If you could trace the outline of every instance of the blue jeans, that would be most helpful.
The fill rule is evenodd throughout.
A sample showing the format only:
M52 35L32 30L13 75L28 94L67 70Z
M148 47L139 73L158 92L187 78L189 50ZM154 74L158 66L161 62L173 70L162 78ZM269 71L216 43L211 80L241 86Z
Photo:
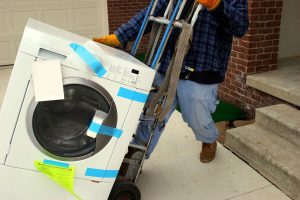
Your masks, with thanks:
M169 119L176 108L178 104L181 109L182 118L194 132L196 140L201 141L207 143L213 143L218 137L219 133L214 124L214 122L211 116L211 113L215 112L216 107L217 103L217 96L218 84L210 85L201 84L197 83L187 80L179 80L177 88L177 92L171 107L170 111L164 119L162 123L159 123L154 132L154 134L146 155L148 159L156 146L163 131ZM149 138L151 127L153 123L153 119L146 116L142 115L136 132L136 137L132 143L143 145L147 144ZM154 80L154 85L159 85L163 82L164 76L158 73L157 73ZM148 98L151 99L151 96Z

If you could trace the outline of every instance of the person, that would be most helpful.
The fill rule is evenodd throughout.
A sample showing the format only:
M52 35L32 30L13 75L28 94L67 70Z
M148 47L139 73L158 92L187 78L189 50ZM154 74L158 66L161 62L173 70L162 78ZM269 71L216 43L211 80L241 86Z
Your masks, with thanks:
M163 121L155 129L153 138L147 153L148 159L153 151L171 115L179 104L183 119L193 131L197 141L202 141L202 149L200 153L200 162L207 163L215 159L217 145L218 131L215 126L212 118L211 113L215 112L217 101L217 92L219 84L223 82L227 68L232 46L233 37L242 37L246 32L248 28L248 5L247 0L196 0L205 7L199 14L193 30L192 44L184 60L180 77L177 87L177 93L170 111ZM146 7L115 31L114 34L98 38L94 38L94 41L115 47L126 47L129 41L133 41L137 36L143 20L147 11ZM162 81L174 52L174 40L177 40L175 31L173 31L166 46L154 83L159 85ZM146 144L149 138L149 131L151 123L142 117L137 130L137 136L134 143L142 144ZM169 0L159 0L154 16L163 16L165 10L168 4ZM196 2L193 0L188 0L189 2Z

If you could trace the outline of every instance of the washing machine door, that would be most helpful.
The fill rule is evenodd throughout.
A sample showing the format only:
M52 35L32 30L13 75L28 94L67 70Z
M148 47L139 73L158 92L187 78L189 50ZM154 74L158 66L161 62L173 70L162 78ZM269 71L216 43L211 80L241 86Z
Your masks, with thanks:
M91 81L80 79L70 78L64 80L64 91L65 99L57 101L37 102L33 101L29 113L32 120L30 124L30 128L32 132L31 137L38 148L48 155L57 159L66 160L81 160L90 157L103 149L108 144L111 139L111 136L99 134L94 138L87 136L87 131L96 113L99 112L105 113L106 118L103 121L103 125L115 128L117 124L117 112L115 103L109 93L101 86Z

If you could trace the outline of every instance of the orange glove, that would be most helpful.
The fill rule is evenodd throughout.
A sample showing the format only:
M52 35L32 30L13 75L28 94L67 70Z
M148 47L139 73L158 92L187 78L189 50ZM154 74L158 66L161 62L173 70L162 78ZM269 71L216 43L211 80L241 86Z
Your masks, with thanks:
M119 40L115 34L109 34L111 35L101 37L99 38L93 38L93 41L107 45L113 47L121 47L121 44Z
M203 5L204 6L209 10L213 10L217 8L221 2L221 0L197 0L198 3Z

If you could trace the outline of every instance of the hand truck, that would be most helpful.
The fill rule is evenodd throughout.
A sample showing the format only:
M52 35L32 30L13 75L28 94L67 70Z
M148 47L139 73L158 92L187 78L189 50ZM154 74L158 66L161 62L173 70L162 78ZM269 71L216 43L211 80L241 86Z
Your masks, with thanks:
M153 69L157 70L163 52L165 47L174 27L181 28L183 27L182 19L180 20L181 15L188 0L177 0L177 2L170 0L163 17L155 17L154 14L156 8L159 0L151 0L141 27L136 40L131 51L131 55L135 56L142 37L149 22L153 22L157 27L157 31L149 45L145 63ZM137 181L141 172L148 148L151 142L155 129L159 123L158 117L154 116L151 128L149 139L145 146L141 145L130 144L127 153L124 158L118 176L109 196L109 200L141 200L141 194L136 184ZM190 12L191 17L190 22L191 27L193 27L202 8L202 5L194 3L194 7ZM156 109L164 107L164 99L162 99ZM150 92L156 92L155 88ZM165 31L162 36L162 33L165 27ZM158 45L160 38L161 41L158 47Z

